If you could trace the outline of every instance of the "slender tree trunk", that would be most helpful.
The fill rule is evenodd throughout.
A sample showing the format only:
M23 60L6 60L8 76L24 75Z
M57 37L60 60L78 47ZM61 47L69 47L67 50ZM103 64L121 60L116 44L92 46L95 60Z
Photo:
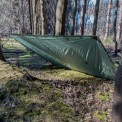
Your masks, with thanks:
M105 35L104 40L106 40L108 38L109 30L110 19L111 13L112 1L113 0L109 0L108 7L107 17L106 26Z
M24 32L25 34L25 22L24 9L24 2L25 1L21 0L21 4L22 14L22 30L21 28L23 34Z
M112 115L112 122L122 122L122 65L119 65L115 80L114 93L113 100Z
M3 55L1 47L1 42L0 44L0 60L6 61L5 60L5 59Z
M119 18L119 22L117 32L117 40L119 44L119 48L121 48L121 44L122 44L121 40L122 38L121 39L122 27L122 0L120 0L120 4L119 7L120 5Z
M120 40L120 48L121 52L122 53L122 27L121 27ZM121 56L122 56L122 54L121 53Z
M34 15L33 10L33 0L29 0L29 5L30 17L30 21L31 33L34 34L34 22L33 24L34 18L34 17L33 13Z
M33 0L33 23L34 27L33 30L34 28L33 33L34 35L37 34L37 1L39 0Z
M40 0L41 8L41 13L40 11L41 16L40 14L41 18L41 34L44 35L45 31L45 26L44 21L45 23L44 16L44 0Z
M117 0L116 2L116 6L115 4L116 9L114 15L114 19L113 26L114 36L113 40L115 47L114 52L114 56L117 56L117 50L118 46L116 38L117 34L117 28L116 30L117 26L117 17L119 16L117 16L119 5L119 0Z
M77 0L75 0L75 6L73 19L73 25L71 35L74 35L75 25L75 19L77 11Z
M65 4L64 0L58 0L56 10L56 22L55 31L55 35L60 35L61 34L62 22L63 14L64 6L64 2Z
M30 32L32 35L32 27L33 29L32 24L32 7L31 0L28 0L29 10L29 14L30 26Z
M39 0L29 0L29 6L30 20L30 26L32 30L31 29L33 35L34 34L35 36L37 28L37 26L36 28L37 24L37 7L36 9L37 5L37 1Z
M36 15L36 34L39 34L39 11L40 13L39 8L39 0L36 0L35 6L37 7L35 7L36 11L35 9Z
M12 2L13 11L14 15L13 13L14 17L14 27L16 34L17 32L20 33L19 30L20 27L19 26L20 21L19 16L19 0L15 0L13 1Z
M86 8L86 0L83 0L83 4L82 13L82 18L81 31L81 35L84 35L84 24L85 20Z
M98 16L99 12L99 8L100 0L96 0L95 10L94 14L94 18L93 29L93 35L96 35L97 29Z
M65 35L65 28L66 20L67 10L68 0L65 0L64 3L64 8L63 13L62 22L61 35Z

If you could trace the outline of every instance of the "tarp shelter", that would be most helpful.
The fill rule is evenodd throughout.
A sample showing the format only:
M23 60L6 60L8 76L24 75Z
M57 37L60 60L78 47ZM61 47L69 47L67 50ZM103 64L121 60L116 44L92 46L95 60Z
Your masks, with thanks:
M103 78L112 79L114 79L116 71L116 68L109 57L99 38L95 36L48 36L50 35L46 36L39 35L41 36L35 35L19 35L15 34L10 36L23 45L39 55L45 59L53 63L60 64L68 68L85 73L95 76Z

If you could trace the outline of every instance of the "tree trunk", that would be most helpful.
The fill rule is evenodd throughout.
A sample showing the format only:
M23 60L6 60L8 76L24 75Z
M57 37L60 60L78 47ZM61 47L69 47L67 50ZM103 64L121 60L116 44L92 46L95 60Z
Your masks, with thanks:
M67 10L68 0L65 0L64 3L64 8L63 13L62 22L61 35L65 35L65 28L66 20Z
M29 15L30 27L30 32L32 35L32 7L31 0L28 0L29 10Z
M106 27L104 40L106 40L108 37L109 32L109 28L110 24L109 26L110 22L111 10L112 4L112 0L109 0L108 7L107 18L106 23Z
M93 35L96 35L97 29L98 16L99 12L99 8L100 0L96 0L95 8L94 17L93 30Z
M117 34L117 28L116 30L117 26L117 17L119 16L117 16L119 5L119 0L117 0L116 3L115 7L116 7L114 15L114 19L113 26L114 36L113 40L115 47L114 52L114 56L117 56L117 48L118 46L116 38Z
M33 33L34 35L37 34L37 1L39 0L33 0L33 27L34 25L33 30L34 28Z
M75 19L77 11L77 0L75 0L75 6L73 19L73 25L71 35L74 35L75 25Z
M122 122L122 65L119 65L116 76L115 80L114 91L113 100L112 115L112 122Z
M20 20L19 16L20 18L19 13L19 0L14 0L13 2L12 0L13 13L14 17L13 15L14 23L14 30L15 32L13 33L20 33L20 28L19 30L20 26Z
M0 44L0 60L6 61L5 60L5 59L3 55L1 47L1 42Z
M29 8L30 20L30 24L31 34L34 34L34 30L33 19L33 4L32 0L29 0Z
M64 11L63 13L64 7L64 2L65 4L64 0L58 0L56 10L56 20L55 31L55 35L60 35L61 34L62 22L63 15Z
M81 35L84 35L84 24L85 20L86 8L86 0L83 0L83 4L82 13L82 18L81 31Z
M121 40L122 38L121 39L122 27L122 0L120 0L120 6L119 4L120 8L119 15L119 22L118 27L117 31L118 29L117 34L117 40L119 44L119 48L121 48L121 44L122 44Z
M40 11L41 16L40 14L41 18L41 33L43 36L45 32L45 28L44 21L45 23L44 18L44 1L42 0L40 0L41 8L41 13Z
M24 2L25 1L21 0L21 4L22 14L22 25L21 30L23 35L25 32L25 22L24 9Z
M36 33L37 29L37 7L36 9L38 0L29 0L29 7L30 21L30 26L32 34L34 34L34 36L37 32Z

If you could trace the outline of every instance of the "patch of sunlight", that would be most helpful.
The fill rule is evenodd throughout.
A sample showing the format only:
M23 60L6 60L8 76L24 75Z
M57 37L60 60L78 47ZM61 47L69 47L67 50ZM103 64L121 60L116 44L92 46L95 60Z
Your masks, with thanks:
M28 54L20 56L19 55L19 59L28 58L32 57L32 55Z
M67 78L72 79L78 79L78 80L86 78L92 78L92 76L84 74L84 73L79 72L72 70L59 69L55 69L53 70L43 70L44 73L47 73L52 75L55 76L62 78L64 78L64 79L66 78L69 79Z
M9 39L11 38L2 40L3 47L7 49L16 49L16 48L20 49L25 50L26 48L15 40L13 39Z

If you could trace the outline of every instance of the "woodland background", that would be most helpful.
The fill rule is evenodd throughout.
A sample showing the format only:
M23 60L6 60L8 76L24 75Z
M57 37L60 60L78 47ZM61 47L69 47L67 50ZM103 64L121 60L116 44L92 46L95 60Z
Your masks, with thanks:
M62 16L60 12L56 14L56 11L57 13L59 9L65 9L61 11L65 13L63 13L63 17L61 21L65 22L64 26L63 27L66 31L62 34L69 35L90 35L94 33L96 33L102 37L102 39L105 39L109 37L114 37L115 34L116 36L116 40L119 42L120 41L121 25L122 12L121 11L122 2L118 0L65 0L67 1L59 0L1 0L0 5L0 34L3 35L11 33L23 33L30 34L28 33L37 34L47 34L54 35L56 32L56 22L58 17ZM93 27L94 29L96 25L97 31L98 32L93 32Z

